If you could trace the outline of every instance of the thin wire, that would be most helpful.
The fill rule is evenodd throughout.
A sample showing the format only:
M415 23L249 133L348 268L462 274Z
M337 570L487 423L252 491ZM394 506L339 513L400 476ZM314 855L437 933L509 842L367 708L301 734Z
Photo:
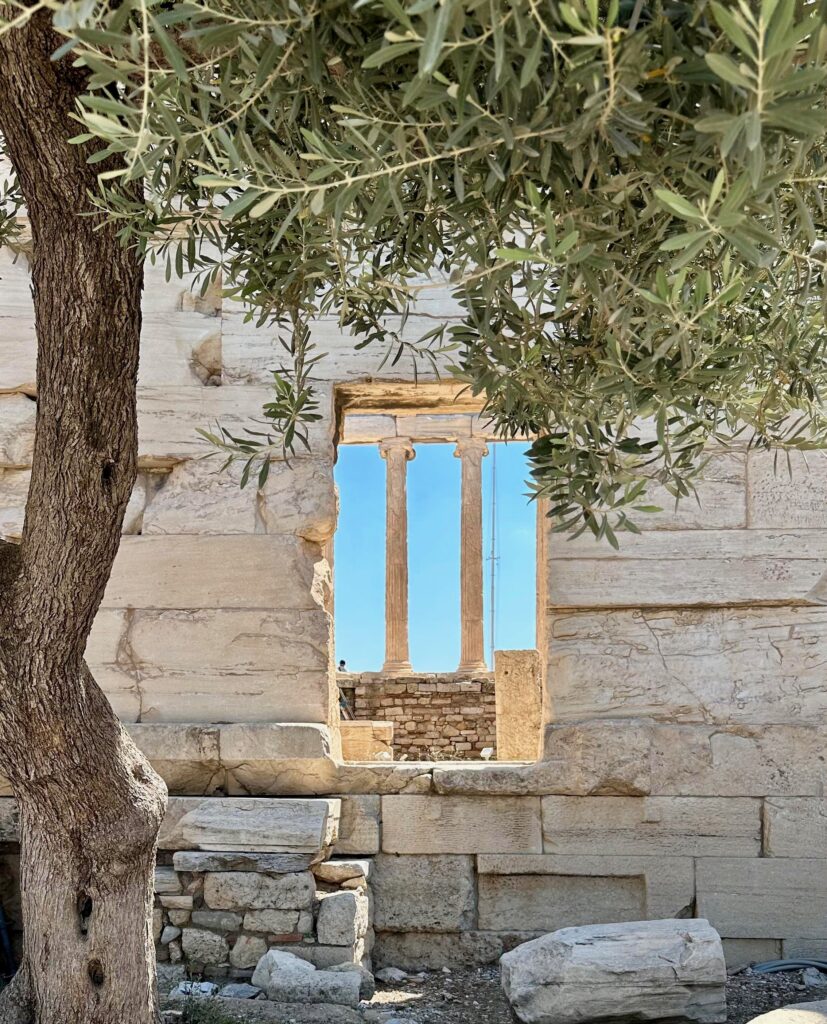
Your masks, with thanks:
M498 445L495 443L491 445L492 450L491 475L491 543L489 560L491 564L490 579L490 605L489 612L490 616L489 635L489 667L493 672L494 666L494 655L496 636L496 565L497 561L496 550L497 535L496 526L496 458Z

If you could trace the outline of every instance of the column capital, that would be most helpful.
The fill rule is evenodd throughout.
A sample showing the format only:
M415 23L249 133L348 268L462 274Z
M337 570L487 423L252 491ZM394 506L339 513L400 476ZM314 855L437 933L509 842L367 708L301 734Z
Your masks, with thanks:
M384 439L379 442L379 451L382 458L387 459L392 455L401 454L409 461L415 458L415 451L412 440L406 437L393 437Z
M454 456L459 458L472 457L477 457L481 458L489 454L489 448L484 438L475 437L457 439Z

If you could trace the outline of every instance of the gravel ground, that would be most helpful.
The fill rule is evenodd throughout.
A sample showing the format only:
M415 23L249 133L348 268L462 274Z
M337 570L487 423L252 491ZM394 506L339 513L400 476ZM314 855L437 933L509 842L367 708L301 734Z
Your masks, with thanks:
M425 973L398 985L378 985L376 994L365 1014L366 1020L381 1024L504 1024L513 1024L513 1019L500 987L498 967ZM801 972L785 972L773 975L756 975L744 973L731 977L727 985L728 1024L743 1024L760 1014L787 1004L827 998L827 974L824 987L808 986L802 979Z

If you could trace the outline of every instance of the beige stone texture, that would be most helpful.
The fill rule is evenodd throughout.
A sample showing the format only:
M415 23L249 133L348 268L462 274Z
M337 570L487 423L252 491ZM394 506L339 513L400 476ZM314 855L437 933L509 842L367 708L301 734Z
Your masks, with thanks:
M246 969L255 968L262 956L266 954L268 947L267 941L259 936L240 935L234 944L230 954L230 964L237 969Z
M6 469L13 468L21 469L30 466L33 449L36 409L36 403L26 395L18 393L6 394L0 393L0 468Z
M319 942L326 945L338 945L349 946L355 944L366 935L369 925L369 897L361 891L341 891L320 895L316 923L316 933Z
M691 912L694 896L694 873L692 857L658 857L623 855L613 856L599 854L567 856L545 854L537 856L515 855L487 855L476 858L480 885L480 927L491 928L491 924L483 924L483 880L488 877L505 878L505 882L486 883L490 899L486 909L494 917L500 908L508 906L515 915L521 905L531 914L531 898L542 902L550 891L577 914L576 899L565 892L578 893L595 910L600 911L599 902L588 897L589 888L613 893L618 905L631 905L632 901L641 901L643 916L651 919L686 916ZM517 924L495 926L513 930L532 926ZM625 884L612 885L612 880L626 880ZM518 883L520 877L527 880ZM503 902L498 902L501 893Z
M516 799L495 797L473 800L457 797L429 797L389 796L382 799L382 850L387 853L416 854L434 853L457 854L498 853L502 852L539 853L542 849L540 805L538 800L531 798Z
M722 938L722 945L728 971L740 970L751 965L772 960L780 959L782 955L782 944L779 940L771 939L734 939Z
M708 918L722 935L744 938L824 938L827 918L827 859L763 858L701 858L696 861L697 913Z
M334 844L337 833L340 807L338 800L304 799L261 799L172 797L159 835L159 848L169 850L241 851L285 853L320 853Z
M550 606L583 608L673 605L694 606L724 606L762 602L800 602L819 578L827 558L827 530L688 530L649 532L625 535L617 552L585 536L571 541L553 533L550 538L550 557L548 579Z
M381 840L380 830L381 812L381 798L377 794L363 796L346 796L341 798L341 813L339 827L339 837L333 849L333 853L335 857L371 856L379 852Z
M222 872L206 874L204 888L204 898L210 909L239 911L258 910L302 910L311 906L315 888L312 874L308 872L274 876L263 875L257 872Z
M827 692L823 686L821 666L827 653L827 608L801 607L797 608L657 609L553 612L549 617L548 698L555 721L580 720L595 716L631 717L650 716L667 721L762 724L809 723L827 713Z
M251 910L244 915L243 926L246 931L269 933L276 935L286 935L296 932L300 914L299 910Z
M790 1004L770 1011L753 1018L750 1024L825 1024L827 1020L827 999Z
M816 451L804 454L791 451L788 465L786 454L754 450L748 454L748 480L747 497L750 527L762 529L782 529L823 527L824 508L827 507L827 460L823 451Z
M540 655L537 650L497 650L495 654L496 742L498 761L535 761L540 754L542 741L543 689Z
M386 758L392 759L393 755L394 723L383 721L367 721L343 720L340 725L343 759L354 762L382 760Z
M374 927L378 931L411 932L443 932L467 930L475 926L475 883L473 858L464 856L398 856L379 854L375 859L371 882Z
M194 928L187 928L183 930L182 941L183 952L188 962L205 966L217 966L227 963L229 956L229 945L224 937L213 932Z
M765 801L763 818L765 855L771 857L822 858L827 854L827 800L820 797L770 797Z
M758 856L761 851L761 800L745 798L643 797L579 797L549 796L542 799L544 846L546 852L572 855L593 853L597 849L603 854L633 854L653 856Z

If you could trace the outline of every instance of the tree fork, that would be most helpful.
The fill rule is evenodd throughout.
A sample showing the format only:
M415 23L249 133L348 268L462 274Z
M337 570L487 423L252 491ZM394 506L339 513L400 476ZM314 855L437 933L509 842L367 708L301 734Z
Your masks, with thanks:
M89 197L97 188L96 175L111 164L88 165L91 148L68 143L79 130L72 116L86 76L68 60L50 60L60 41L45 10L0 38L0 127L28 207L33 242L32 279L38 348L36 437L22 542L18 552L0 551L0 768L12 785L21 813L21 890L24 926L24 964L15 982L0 997L0 1024L149 1024L157 1018L151 915L155 845L167 795L162 782L128 737L83 661L83 652L118 549L123 516L137 473L136 385L141 319L142 264L136 253L121 246L113 226L102 221Z

